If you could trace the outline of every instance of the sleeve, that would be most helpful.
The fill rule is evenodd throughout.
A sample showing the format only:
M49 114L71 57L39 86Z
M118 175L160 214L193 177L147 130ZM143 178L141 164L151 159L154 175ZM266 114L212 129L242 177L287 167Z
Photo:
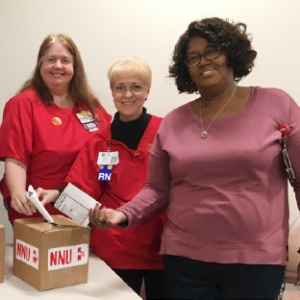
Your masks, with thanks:
M101 195L103 189L102 184L98 179L97 154L97 146L94 142L97 134L90 139L88 141L79 153L69 172L65 181L67 183L71 183L83 191L88 194L96 200L98 200Z
M3 113L3 118L0 131L0 160L4 161L6 157L14 158L21 161L24 165L28 166L30 161L30 157L33 150L33 135L32 112L32 105L30 101L27 101L19 95L9 100L6 104Z
M149 168L147 181L145 187L129 202L117 209L128 215L128 226L133 226L138 224L153 214L162 212L161 219L165 220L165 212L161 211L168 205L170 185L171 185L171 178L169 168L169 157L167 152L163 150L161 143L161 136L159 131L155 138L149 157Z

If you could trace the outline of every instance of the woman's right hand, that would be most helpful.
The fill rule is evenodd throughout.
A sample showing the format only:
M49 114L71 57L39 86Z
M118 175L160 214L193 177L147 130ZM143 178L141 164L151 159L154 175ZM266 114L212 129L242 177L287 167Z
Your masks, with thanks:
M99 203L97 203L94 209L90 209L89 213L89 217L90 223L102 229L106 229L111 228L121 223L123 223L127 221L127 217L123 212L103 207L102 209Z
M28 216L30 216L37 211L35 207L30 201L27 197L27 192L25 191L19 191L12 194L11 193L11 198L10 207L12 208L19 213Z
M36 211L35 207L27 197L27 193L25 190L22 194L22 192L18 192L11 195L11 200L10 204L11 208L12 208L19 213L29 216L33 215ZM59 195L59 191L55 189L49 190L51 189L47 190L42 188L37 188L36 193L43 206L45 206L47 203L54 202L58 199Z

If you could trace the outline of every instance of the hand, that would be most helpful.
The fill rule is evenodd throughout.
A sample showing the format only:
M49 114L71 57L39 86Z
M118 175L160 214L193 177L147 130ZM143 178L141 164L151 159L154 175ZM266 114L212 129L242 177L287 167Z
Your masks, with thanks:
M27 197L27 191L23 190L25 191L19 191L12 194L11 195L11 200L10 204L11 208L12 208L19 213L28 216L30 216L37 211L35 207L30 201Z
M58 199L59 195L59 191L55 189L47 190L40 187L36 189L36 193L38 197L41 202L41 203L44 207L47 203L54 202Z
M127 217L123 212L107 208L101 208L99 203L97 203L94 209L90 209L89 214L90 223L102 229L106 229L111 228L119 224L127 221Z

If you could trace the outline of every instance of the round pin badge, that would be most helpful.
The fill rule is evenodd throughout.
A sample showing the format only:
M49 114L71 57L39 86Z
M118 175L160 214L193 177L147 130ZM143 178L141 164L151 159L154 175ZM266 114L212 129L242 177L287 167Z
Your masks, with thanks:
M62 125L62 120L58 117L53 117L51 120L54 125L58 126Z
M289 126L285 124L281 124L278 128L278 130L283 134L281 135L285 137L289 134L290 130Z

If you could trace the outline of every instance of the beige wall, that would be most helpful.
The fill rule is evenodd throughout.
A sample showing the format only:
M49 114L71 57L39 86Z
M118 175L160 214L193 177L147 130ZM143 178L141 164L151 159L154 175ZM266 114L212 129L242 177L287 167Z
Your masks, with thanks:
M94 92L101 100L106 108L113 114L114 110L106 76L107 69L116 60L128 55L136 55L148 61L153 70L153 87L146 105L150 112L163 116L172 109L192 99L192 95L179 95L172 80L167 78L169 64L173 48L179 36L191 21L205 17L216 16L247 23L249 31L254 35L253 45L258 52L258 58L253 72L241 82L241 85L250 85L273 86L284 89L300 103L299 73L300 67L299 53L300 44L299 35L300 21L299 17L300 5L299 0L158 0L0 0L0 113L5 103L17 90L33 69L39 45L44 37L51 32L62 32L71 36L81 51L90 84ZM7 225L7 241L12 241L12 232L7 220L5 210L0 204L0 223ZM293 196L291 194L291 219L295 218L298 214ZM0 164L0 173L3 173L3 164Z

